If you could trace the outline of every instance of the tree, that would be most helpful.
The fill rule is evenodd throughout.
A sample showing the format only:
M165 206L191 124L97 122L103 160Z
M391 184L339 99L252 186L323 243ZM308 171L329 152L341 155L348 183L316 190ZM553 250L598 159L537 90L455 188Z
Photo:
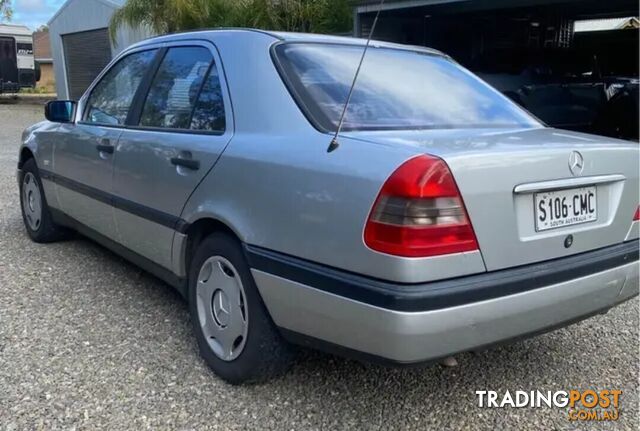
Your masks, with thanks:
M342 33L351 31L352 14L349 0L158 0L154 1L142 0L127 0L124 6L113 15L110 26L111 35L114 40L118 28L126 24L133 28L146 27L158 34L201 28L230 27L246 27L286 31L297 31L321 33Z
M12 17L13 13L13 9L12 7L11 0L0 0L0 22L5 21L10 21Z

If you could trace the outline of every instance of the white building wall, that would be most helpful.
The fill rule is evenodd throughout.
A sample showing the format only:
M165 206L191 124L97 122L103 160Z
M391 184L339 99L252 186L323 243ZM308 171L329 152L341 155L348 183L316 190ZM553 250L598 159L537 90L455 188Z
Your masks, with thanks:
M56 79L56 88L59 99L69 99L69 93L67 85L66 68L62 39L62 35L104 28L108 28L110 20L115 11L125 0L67 0L56 14L48 23L50 35L54 72ZM115 44L112 41L112 57L134 43L152 36L151 31L139 30L133 30L129 28L123 28L117 32Z

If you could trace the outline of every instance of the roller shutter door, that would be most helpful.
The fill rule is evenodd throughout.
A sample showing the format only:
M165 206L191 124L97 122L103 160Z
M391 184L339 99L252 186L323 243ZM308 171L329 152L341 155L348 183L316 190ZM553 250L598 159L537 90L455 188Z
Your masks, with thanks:
M105 27L104 29L100 29L76 33L67 34L62 36L67 77L67 84L70 99L74 100L78 100L97 76L111 60L111 49L108 31Z

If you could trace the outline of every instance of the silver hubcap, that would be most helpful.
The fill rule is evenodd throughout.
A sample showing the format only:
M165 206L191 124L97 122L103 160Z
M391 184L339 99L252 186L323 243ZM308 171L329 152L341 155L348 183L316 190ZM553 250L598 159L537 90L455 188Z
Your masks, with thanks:
M23 190L22 199L25 218L29 226L33 231L37 231L41 225L42 213L42 206L41 193L35 176L30 171L24 176L23 183Z
M198 276L196 289L197 297L198 319L204 335L210 347L216 356L225 361L231 361L237 358L242 352L247 338L248 322L248 312L246 304L246 297L240 277L231 263L221 256L213 256L203 263Z

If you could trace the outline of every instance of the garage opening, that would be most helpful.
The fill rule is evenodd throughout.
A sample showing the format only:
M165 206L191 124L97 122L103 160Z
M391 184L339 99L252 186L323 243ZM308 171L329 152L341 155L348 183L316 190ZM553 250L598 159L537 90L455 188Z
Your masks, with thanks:
M389 2L381 14L374 38L408 44L429 46L447 53L550 126L599 134L638 141L638 53L640 48L638 28L638 5L636 1L622 0L595 1L555 0L425 0L399 3ZM372 3L364 0L356 21L356 34L365 37L369 34L375 15Z
M106 66L111 61L111 48L109 36L107 28L62 35L63 46L66 68L67 85L69 90L69 97L73 100L78 100L98 75Z

